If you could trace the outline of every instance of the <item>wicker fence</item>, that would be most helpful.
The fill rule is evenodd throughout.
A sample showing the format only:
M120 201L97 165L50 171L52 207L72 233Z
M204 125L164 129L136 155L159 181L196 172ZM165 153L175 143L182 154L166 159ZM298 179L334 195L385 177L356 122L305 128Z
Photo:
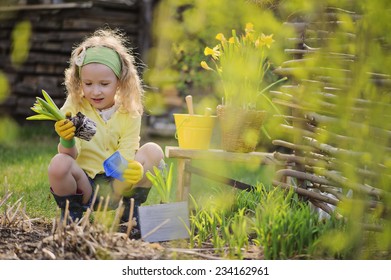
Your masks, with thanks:
M357 34L340 31L341 17L349 17L354 25L359 25L361 17L353 12L334 9L327 9L325 13L297 18L285 24L295 29L298 36L290 39L293 47L285 50L293 58L285 62L276 72L290 78L291 83L271 92L275 103L283 108L284 116L275 116L284 118L278 139L274 140L273 144L287 148L289 153L275 153L274 158L286 163L286 168L278 171L273 184L288 189L293 187L296 191L325 213L334 214L335 206L354 201L361 203L367 213L375 213L383 219L389 219L389 206L391 194L389 186L391 173L388 162L390 151L390 136L391 104L381 101L382 97L373 96L371 89L376 89L376 92L389 95L391 88L391 77L383 73L362 73L359 68L366 53L356 45ZM360 221L365 228L381 230L381 223L370 221L362 216ZM340 43L332 44L337 37L342 38L346 46ZM356 46L357 50L349 51L349 42Z

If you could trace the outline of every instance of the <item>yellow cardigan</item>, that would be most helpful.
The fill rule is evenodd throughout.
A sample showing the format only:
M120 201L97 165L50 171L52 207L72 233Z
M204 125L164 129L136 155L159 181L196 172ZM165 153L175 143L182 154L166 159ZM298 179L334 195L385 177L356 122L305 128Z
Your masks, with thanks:
M78 151L78 156L76 160L80 167L86 172L89 177L94 178L97 174L104 173L103 162L111 155L118 150L122 156L129 160L134 158L136 152L140 145L141 116L122 111L120 109L115 112L107 122L104 121L96 110L89 103L85 98L79 111L89 118L96 122L96 133L89 142L76 137L76 147ZM70 111L73 117L77 112L68 99L60 110L65 113Z

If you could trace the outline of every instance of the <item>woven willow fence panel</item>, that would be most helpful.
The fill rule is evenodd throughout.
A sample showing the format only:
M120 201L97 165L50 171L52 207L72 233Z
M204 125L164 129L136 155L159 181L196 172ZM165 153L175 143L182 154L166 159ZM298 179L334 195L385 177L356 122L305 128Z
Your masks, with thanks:
M372 50L367 40L379 40L380 49L388 55L387 46L382 46L381 40L364 28L363 17L353 12L330 8L322 13L304 16L298 16L286 23L287 27L295 28L297 36L289 39L293 47L285 50L292 58L284 63L276 71L279 75L290 77L290 84L282 86L279 90L272 91L273 101L282 108L282 120L278 137L273 141L274 145L285 147L289 152L277 152L273 155L278 160L286 163L286 168L278 171L273 184L285 188L293 188L324 213L335 214L340 218L344 217L343 211L335 211L335 207L346 208L354 202L361 204L364 213L375 213L380 219L374 222L365 215L355 217L365 229L381 230L381 219L389 219L390 191L390 136L391 106L389 100L391 81L389 75L366 70L365 66L370 62Z

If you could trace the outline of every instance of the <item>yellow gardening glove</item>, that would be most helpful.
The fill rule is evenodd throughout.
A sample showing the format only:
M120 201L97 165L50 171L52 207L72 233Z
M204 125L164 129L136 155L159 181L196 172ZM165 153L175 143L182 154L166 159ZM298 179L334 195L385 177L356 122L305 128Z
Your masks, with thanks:
M76 128L71 120L68 119L69 118L71 117L71 113L67 112L66 115L67 119L57 121L55 124L55 130L59 136L65 140L72 140L74 137Z
M133 160L129 160L128 165L128 166L123 173L123 177L125 180L127 182L133 185L137 184L143 177L144 171L143 166L137 161Z

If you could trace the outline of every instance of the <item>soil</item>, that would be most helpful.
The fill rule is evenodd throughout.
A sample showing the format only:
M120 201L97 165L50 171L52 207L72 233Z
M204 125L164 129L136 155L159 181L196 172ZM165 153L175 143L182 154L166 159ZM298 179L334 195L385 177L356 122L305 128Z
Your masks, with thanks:
M206 259L222 259L220 255L216 254L212 248L206 244L203 248L189 249L188 240L180 240L167 242L149 243L132 237L120 232L109 232L100 228L96 228L92 225L83 228L79 225L71 224L62 229L57 228L53 231L54 225L40 222L35 222L27 229L19 227L5 227L0 225L0 260L82 260L103 259L126 260L170 260L177 259L182 260L195 259L199 260ZM245 259L262 259L261 251L255 246L250 248L245 254Z
M128 238L125 233L116 232L111 234L100 230L88 228L85 232L77 225L68 225L64 230L52 233L52 225L41 223L34 223L29 230L15 227L0 227L0 259L17 260L71 259L75 260L96 259L166 259L170 258L169 253L161 244L152 244L131 238Z
M69 225L61 230L57 229L53 232L53 225L37 222L39 223L32 223L30 229L25 229L18 227L8 227L0 226L0 260L68 260L110 259L125 260L152 260L193 259L222 259L217 255L215 255L213 249L203 249L189 250L187 240L155 243L149 243L132 237L120 232L108 232L91 225L83 228L79 225Z
M34 251L38 248L39 242L50 234L50 231L47 225L41 224L35 224L34 229L27 231L23 229L10 227L0 227L0 259L42 259L42 257Z

